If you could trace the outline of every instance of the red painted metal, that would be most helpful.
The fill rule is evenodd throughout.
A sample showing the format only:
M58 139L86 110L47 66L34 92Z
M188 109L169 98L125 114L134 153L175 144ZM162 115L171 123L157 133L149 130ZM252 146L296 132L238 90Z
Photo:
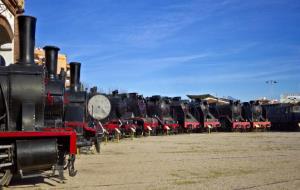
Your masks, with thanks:
M3 139L25 139L44 138L46 137L51 138L68 138L69 140L69 148L70 154L76 154L77 149L76 142L76 133L71 131L57 131L53 130L55 131L41 131L31 132L33 131L27 132L23 131L5 132L0 132L0 138Z
M137 125L131 123L129 124L125 124L121 126L124 130L126 134L131 132L132 129L136 130L137 126Z
M232 123L232 128L235 129L249 129L251 126L250 122L240 122L236 121Z
M97 134L96 133L96 129L95 129L88 127L88 124L84 122L65 122L64 125L66 127L76 128L77 127L81 127L86 131L93 133Z
M204 122L202 126L205 128L209 128L207 127L210 126L213 128L218 128L222 125L220 125L220 122L216 121L206 121L208 122Z
M163 126L168 126L169 128L175 130L173 129L178 129L179 128L179 124L177 123L172 123L170 124L166 124Z
M115 132L117 128L119 131L120 129L120 124L119 120L112 120L108 122L103 125L103 126L108 133L111 134Z
M188 129L186 128L196 129L200 127L200 123L198 122L185 122L184 124L184 128L185 128Z
M47 99L46 99L48 104L51 105L53 105L54 101L54 97L52 96L51 95L49 91L47 94Z
M266 129L271 127L271 122L267 121L262 121L258 122L252 122L251 124L253 129L254 128L262 128Z

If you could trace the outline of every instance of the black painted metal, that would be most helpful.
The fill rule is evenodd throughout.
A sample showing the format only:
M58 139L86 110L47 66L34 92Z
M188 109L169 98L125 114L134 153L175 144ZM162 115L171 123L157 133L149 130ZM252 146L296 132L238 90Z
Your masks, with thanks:
M197 122L196 118L190 113L189 108L189 102L185 100L181 100L181 97L173 97L171 103L170 108L170 112L172 116L179 124L179 125L183 127L184 126L186 122Z
M45 115L45 125L48 127L63 127L64 102L64 93L65 91L64 80L59 79L57 76L57 66L58 54L59 48L54 46L46 46L44 47L45 53L45 62L48 75L46 76L48 77L46 81L46 94Z
M19 50L20 56L18 62L18 64L35 64L34 61L34 56L35 36L35 32L36 22L36 18L28 16L19 16L18 19L19 38Z
M0 78L2 93L2 102L7 102L5 110L8 110L7 129L9 131L33 131L44 126L44 98L45 94L44 81L44 71L42 66L39 66L34 63L34 58L33 51L34 53L35 31L36 20L34 17L24 16L18 16L18 24L20 32L19 38L20 44L19 48L20 56L17 63L4 67L0 67Z
M207 101L204 101L197 99L189 103L189 110L192 115L196 118L198 122L203 123L207 121L216 121L216 118L211 114L209 109L209 105Z
M0 66L0 130L3 131L28 131L32 132L41 131L44 127L44 117L45 99L49 98L45 92L46 87L50 96L57 95L63 98L63 93L57 87L56 80L45 80L45 71L43 66L36 65L34 62L34 52L35 32L36 18L28 16L19 16L18 21L20 49L19 50L20 54L17 63L7 66ZM11 154L13 162L13 166L4 169L11 171L14 176L17 172L21 174L24 172L40 172L40 170L47 170L57 163L63 163L65 158L65 154L69 152L69 147L68 138L60 137L53 137L53 139L31 137L26 136L17 139L8 137L0 140L0 144L13 144L13 154ZM56 103L58 99L50 97L52 103ZM50 57L46 55L48 61L56 57L51 55ZM51 70L54 74L55 70L52 65ZM50 110L51 116L56 111ZM30 174L26 176L36 176L36 175ZM8 184L10 180L4 182ZM47 81L47 87L44 86ZM59 146L56 141L59 140ZM2 173L3 168L0 168Z
M275 104L263 105L263 112L265 116L265 118L266 116L270 122L271 120L271 128L272 130L281 131L300 131L300 104L282 103L280 104Z
M59 77L60 80L64 82L62 83L65 83L66 77L66 71L63 69L65 68L61 68L60 72Z
M0 66L5 66L6 64L4 57L0 55Z
M68 103L66 104L65 108L64 117L64 121L67 123L78 123L78 126L74 126L77 134L77 145L78 147L87 146L91 146L94 142L97 137L97 134L93 132L87 131L83 128L83 124L87 127L91 127L88 124L88 113L87 109L88 99L88 95L87 91L83 90L81 90L80 85L81 87L80 80L80 68L81 64L77 62L72 62L70 63L71 85L70 83L71 88L66 92L66 98Z
M212 112L218 115L215 116L218 117L226 117L232 121L243 121L242 115L241 110L242 112L241 103L238 101L230 101L230 104L216 105L211 108L216 110Z
M25 172L29 172L41 170L50 169L56 164L58 152L56 139L36 139L34 140L18 140L16 141L16 145L17 169L18 171L21 170L25 173Z
M70 85L71 89L75 91L79 91L80 89L80 71L81 63L75 62L71 62L70 65L70 72L71 78Z
M242 114L243 118L247 120L247 121L254 122L263 121L267 120L263 117L262 108L262 107L258 101L252 101L248 102L244 102L242 105Z
M54 46L46 46L43 48L45 51L45 64L47 69L48 77L48 78L53 79L55 79L57 75L57 66L58 54L59 48Z

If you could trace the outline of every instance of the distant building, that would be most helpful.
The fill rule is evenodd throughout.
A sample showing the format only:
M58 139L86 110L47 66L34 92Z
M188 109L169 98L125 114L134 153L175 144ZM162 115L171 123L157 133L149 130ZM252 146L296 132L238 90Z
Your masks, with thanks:
M67 60L67 56L64 54L60 54L59 52L58 57L57 74L59 74L62 68L66 71L67 75L66 76L66 87L69 87L70 85L70 67ZM43 49L41 48L35 48L34 57L35 55L35 61L37 64L42 65L45 63L45 54Z
M284 94L280 96L280 103L299 103L300 101L300 93L295 93L293 94Z
M229 99L216 97L210 94L205 94L201 95L187 95L187 98L188 96L191 100L195 100L198 99L207 101L210 104L227 104L231 101Z
M0 65L8 65L15 62L19 54L18 50L19 44L18 39L17 20L17 16L23 13L24 11L24 0L0 0Z

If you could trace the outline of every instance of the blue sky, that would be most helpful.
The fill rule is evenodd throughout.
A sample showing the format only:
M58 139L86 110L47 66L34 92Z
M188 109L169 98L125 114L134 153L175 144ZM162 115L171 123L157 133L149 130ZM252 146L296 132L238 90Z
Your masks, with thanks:
M277 97L282 93L291 93L300 92L300 0L253 0L249 1L241 0L91 0L84 1L74 0L63 1L58 0L26 0L26 14L38 17L36 44L41 47L45 45L56 45L60 47L62 52L67 54L69 61L77 61L82 62L82 80L90 86L96 85L101 89L107 90L116 88L130 92L134 91L146 95L159 94L173 96L180 95L210 93L220 96L232 96L245 101L251 99L267 96ZM272 87L264 82L268 80L276 80L280 82Z

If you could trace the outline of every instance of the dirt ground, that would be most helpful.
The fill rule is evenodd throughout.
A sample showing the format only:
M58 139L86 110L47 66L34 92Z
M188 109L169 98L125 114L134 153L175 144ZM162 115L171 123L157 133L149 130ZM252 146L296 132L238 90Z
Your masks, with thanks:
M102 151L100 155L80 155L76 162L76 166L78 173L75 178L68 177L64 184L57 183L56 178L27 180L23 181L14 181L9 189L96 189L109 190L122 189L139 190L192 189L196 190L201 189L234 189L238 190L251 189L289 189L293 190L300 189L300 133L277 133L222 133L164 136L129 139L121 140L119 143L113 142L101 145Z

